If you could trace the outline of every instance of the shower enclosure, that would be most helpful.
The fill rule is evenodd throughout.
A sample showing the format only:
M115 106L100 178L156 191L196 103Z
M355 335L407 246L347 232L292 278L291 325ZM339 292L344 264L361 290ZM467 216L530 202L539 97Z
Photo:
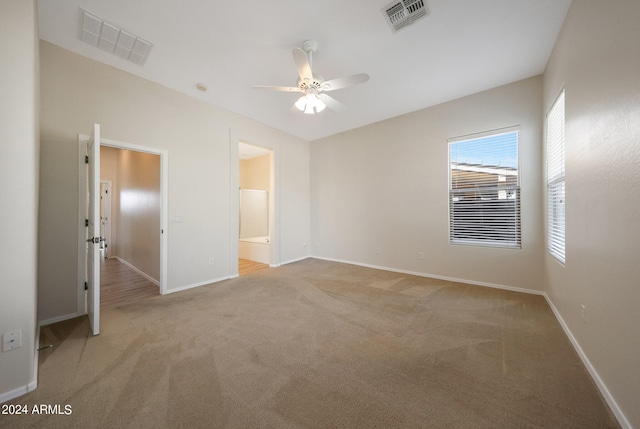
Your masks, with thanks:
M264 263L269 263L269 245L270 241L269 230L269 192L264 190L240 189L240 199L239 258L251 260Z

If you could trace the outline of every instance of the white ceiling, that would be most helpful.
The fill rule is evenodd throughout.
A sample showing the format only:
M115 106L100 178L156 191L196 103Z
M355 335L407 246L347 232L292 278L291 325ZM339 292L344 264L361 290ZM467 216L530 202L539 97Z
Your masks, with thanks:
M251 159L268 154L269 150L262 147L257 146L253 145L243 142L239 142L239 159L243 160L247 160Z
M38 0L40 38L72 51L256 120L307 140L314 140L543 73L544 69L570 4L570 0L426 0L430 15L393 34L380 11L390 0L255 0L235 1L197 0ZM290 50L309 39L317 40L319 47L313 57L313 69L327 80L357 73L368 73L371 80L361 85L330 93L348 108L339 113L326 109L317 115L307 115L290 109L300 94L251 89L253 85L296 86L297 75ZM143 67L83 43L79 39L80 7L154 44L152 51ZM196 83L203 83L209 88L205 93L196 89Z

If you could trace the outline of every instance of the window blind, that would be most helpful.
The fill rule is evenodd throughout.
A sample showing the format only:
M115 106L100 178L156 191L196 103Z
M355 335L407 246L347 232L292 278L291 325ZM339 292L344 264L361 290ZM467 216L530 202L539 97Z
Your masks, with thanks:
M521 244L520 205L520 189L518 147L519 131L508 131L462 139L449 139L449 159L450 163L449 174L450 243L455 244L479 245L520 248Z
M547 244L549 253L563 263L565 262L565 94L563 90L549 112L547 118L546 154L547 166Z

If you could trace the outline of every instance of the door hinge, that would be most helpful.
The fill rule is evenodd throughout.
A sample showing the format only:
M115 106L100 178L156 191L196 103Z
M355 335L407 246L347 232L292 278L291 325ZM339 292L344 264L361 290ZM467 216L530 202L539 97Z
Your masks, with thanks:
M85 227L88 227L89 225L89 219L85 219Z
M88 290L88 284L86 281L84 284L84 289L85 291Z
M89 164L89 156L87 155L85 155L85 164Z

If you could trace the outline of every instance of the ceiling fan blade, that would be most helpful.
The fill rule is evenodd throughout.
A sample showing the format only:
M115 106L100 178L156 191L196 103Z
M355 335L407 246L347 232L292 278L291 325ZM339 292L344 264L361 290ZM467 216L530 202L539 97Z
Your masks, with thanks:
M364 83L369 80L369 75L365 73L359 73L361 74L356 74L345 77L333 79L328 81L325 81L322 85L322 91L331 91Z
M298 48L294 48L292 51L294 62L301 80L305 80L313 81L313 75L311 69L311 67L306 54L302 49Z
M347 107L332 97L326 94L321 93L318 96L322 102L324 102L326 106L335 111L340 112L344 111Z
M301 90L297 87L272 86L252 86L253 89L271 90L275 91L288 92L301 92Z

